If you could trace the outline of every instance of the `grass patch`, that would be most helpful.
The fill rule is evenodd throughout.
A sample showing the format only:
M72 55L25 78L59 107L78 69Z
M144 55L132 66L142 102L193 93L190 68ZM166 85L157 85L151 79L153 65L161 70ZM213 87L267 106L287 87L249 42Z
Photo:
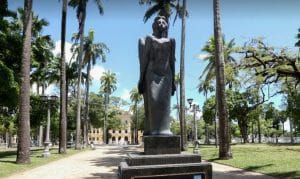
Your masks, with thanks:
M79 150L69 149L67 150L67 154L58 154L58 150L59 149L55 148L50 151L52 155L48 158L42 158L43 148L35 148L31 149L31 150L31 164L26 164L24 165L15 163L16 159L16 149L9 149L6 151L0 151L0 178L2 177L11 175L20 172L34 168L48 163L53 161L67 157L85 150Z
M256 144L248 144L244 145L232 145L231 147L233 155L233 159L227 160L218 160L218 150L215 146L201 145L200 148L201 154L203 159L243 169L250 171L253 171L273 176L279 177L300 178L300 146L294 145L278 145ZM192 147L188 150L192 151Z

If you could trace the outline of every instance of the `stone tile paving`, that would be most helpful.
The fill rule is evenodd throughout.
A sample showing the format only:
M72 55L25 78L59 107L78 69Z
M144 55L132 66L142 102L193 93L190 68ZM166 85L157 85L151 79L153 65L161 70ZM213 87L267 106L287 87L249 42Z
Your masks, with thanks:
M48 179L68 179L87 178L85 179L93 178L112 179L117 178L117 169L120 161L125 157L127 152L132 152L142 149L135 146L126 147L118 146L111 146L107 145L105 146L97 146L95 150L88 151L84 152L56 161L50 163L36 168L7 177L7 179L41 179L39 178ZM270 179L274 178L259 173L249 172L239 169L214 163L213 164L213 178L216 179Z

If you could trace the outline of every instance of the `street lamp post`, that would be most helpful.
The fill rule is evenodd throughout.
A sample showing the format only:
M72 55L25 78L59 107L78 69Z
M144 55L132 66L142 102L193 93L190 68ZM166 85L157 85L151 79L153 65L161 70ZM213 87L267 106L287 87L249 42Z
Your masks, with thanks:
M49 157L50 155L49 147L50 141L50 119L51 111L50 113L51 104L52 104L56 101L58 97L56 96L41 96L43 102L47 104L48 105L47 114L47 123L46 134L46 138L44 142L45 149L44 150L42 155L44 156L42 157Z
M190 109L191 108L193 112L193 116L194 120L193 118L194 122L193 120L194 134L194 148L193 153L197 153L197 154L199 153L199 149L198 148L199 144L197 132L196 114L196 112L199 112L200 111L199 107L200 106L192 103L194 101L192 100L194 99L190 98L188 99L187 100L190 105Z

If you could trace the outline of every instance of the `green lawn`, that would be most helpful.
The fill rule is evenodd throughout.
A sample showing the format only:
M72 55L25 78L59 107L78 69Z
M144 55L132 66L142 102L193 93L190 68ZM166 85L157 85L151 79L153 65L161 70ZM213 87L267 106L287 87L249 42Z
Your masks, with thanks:
M256 144L247 144L245 145L232 145L231 149L233 154L233 159L227 160L218 160L218 150L215 146L201 145L200 148L201 154L203 159L243 169L262 173L273 176L281 177L296 178L300 178L300 145L278 145ZM192 148L189 149L192 151Z
M15 163L16 159L16 149L10 149L6 151L1 150L0 153L0 178L6 176L12 175L12 174L30 169L34 168L47 163L72 155L79 152L84 151L82 150L67 149L67 154L58 154L58 149L56 148L51 150L51 156L48 158L42 158L43 149L41 148L34 148L32 149L31 160L31 164L25 165L18 165Z

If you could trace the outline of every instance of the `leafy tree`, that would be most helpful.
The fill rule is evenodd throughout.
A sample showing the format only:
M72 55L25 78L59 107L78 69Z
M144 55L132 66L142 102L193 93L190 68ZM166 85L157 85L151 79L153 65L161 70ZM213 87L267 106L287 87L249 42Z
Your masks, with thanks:
M180 122L177 120L173 120L175 119L171 120L171 132L175 135L180 135Z
M105 100L104 96L100 94L90 93L90 98L89 96L90 101L90 105L89 116L91 124L94 128L99 128L104 126L105 110L104 104ZM121 106L118 105L123 102L121 98L112 96L110 102L110 110L108 110L107 119L108 119L107 124L107 129L120 129L121 125L121 118L120 120L119 116L121 113Z
M287 104L286 113L290 120L290 123L291 143L294 143L294 136L296 132L292 131L295 129L295 131L296 131L300 129L300 95L299 88L297 88L293 90L290 89L287 95Z
M216 115L216 111L215 96L211 96L211 97L207 99L204 103L203 108L203 119L206 125L205 132L206 130L205 136L206 134L206 143L209 143L209 132L208 125L212 125L215 120ZM216 140L217 140L216 137L217 137L216 132L217 132L215 129L215 135L214 133L215 139Z
M273 47L268 45L261 39L254 39L250 42L245 44L245 46L241 52L244 56L242 60L241 67L254 71L256 76L261 77L264 84L281 84L285 81L293 81L293 84L297 86L300 81L299 65L299 61L295 60L298 58L294 54L290 52L285 48L277 49Z
M13 109L17 107L19 94L19 86L17 82L16 82L14 78L13 71L6 66L4 64L1 60L0 63L0 106L1 108L6 107L10 109Z

